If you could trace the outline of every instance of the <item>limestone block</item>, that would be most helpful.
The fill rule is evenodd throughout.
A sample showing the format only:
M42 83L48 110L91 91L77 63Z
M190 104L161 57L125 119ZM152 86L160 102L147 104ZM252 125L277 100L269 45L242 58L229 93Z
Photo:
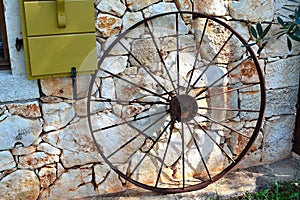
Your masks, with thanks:
M179 38L179 49L186 49L190 50L191 49L193 51L197 51L195 50L196 46L196 42L195 39L193 35L180 35ZM162 50L166 52L175 51L177 50L177 38L175 37L164 37L166 38L162 38L161 44L162 48ZM196 56L195 57L196 59Z
M256 0L250 1L244 0L242 1L234 1L230 2L229 7L230 14L234 19L241 20L252 21L250 22L272 21L274 17L274 4L272 0Z
M0 151L0 161L1 159L0 166L0 171L8 170L9 169L13 169L16 165L16 164L12 155L9 151Z
M79 198L96 195L93 184L91 183L92 179L92 169L72 169L62 174L62 175L54 184L50 186L48 190L43 191L42 194L43 195L45 199L61 199L63 200Z
M112 57L107 57L103 62L100 67L100 68L109 72L113 74L118 74L122 72L124 72L125 68L126 68L127 64L128 57L126 56L110 56ZM99 77L106 77L111 75L101 70L100 69L97 75Z
M123 25L122 29L123 31L127 29L138 22L143 20L143 17L142 12L126 12L122 19L123 21ZM139 2L138 4L140 4Z
M300 64L300 56L295 56L297 57L292 57L287 59L281 60L279 60L275 62L268 63L266 66L265 76L266 84L267 89L271 89L282 88L286 87L295 86L299 84Z
M115 99L116 96L115 91L115 87L114 83L113 78L104 78L106 79L102 79L102 80L101 97L109 99Z
M194 11L197 12L203 13L211 15L223 16L227 14L228 14L228 12L227 8L228 4L226 1L220 0L213 0L209 1L203 0L196 0L198 1L194 1Z
M111 171L109 166L105 164L104 165L98 164L94 166L95 179L95 183L98 185L102 183L105 184L104 182L107 177Z
M90 114L94 114L99 112L102 111L107 110L111 108L111 105L107 102L98 102L91 99L90 102L90 106L89 110ZM75 109L76 115L82 117L87 116L88 113L87 102L89 100L85 99L80 99L82 100L77 100L75 103Z
M168 35L175 35L176 33L176 16L174 15L171 15L162 17L152 20L153 35L154 34L156 38L157 37L162 37ZM149 6L148 8L144 10L144 13L145 17L149 17L166 12L179 11L174 3L160 2L160 3ZM187 34L189 30L189 29L185 24L182 18L179 15L178 24L178 33L181 34Z
M122 55L128 54L128 50L132 49L131 48L128 40L127 40L123 38L120 41L113 45L115 46L109 50L109 54L112 55L116 56L119 55L121 56ZM113 35L106 40L104 44L104 51L106 51L110 46L111 45L116 41L118 37L114 35ZM122 46L123 45L127 48L125 48ZM122 44L121 46L121 42Z
M294 114L296 113L296 108L298 89L297 87L293 87L289 88L279 89L273 90L269 90L268 89L267 94L265 117L269 117L277 115Z
M132 11L138 11L148 6L160 1L161 0L126 0L126 6Z
M3 178L0 182L0 187L1 199L6 200L12 200L10 199L19 200L30 199L35 200L39 197L40 187L38 178L34 172L33 171L25 170L18 170Z
M108 14L99 14L97 17L96 23L96 27L98 31L98 35L102 37L109 37L118 33L119 33L120 30L122 25L122 21L121 19Z
M48 96L62 97L63 98L73 99L73 88L72 79L67 77L62 77L64 78L55 78L45 79L41 80L41 88L43 93ZM76 77L77 81L77 97L86 97L87 95L88 90L91 77L90 75L80 75Z
M300 43L293 40L292 41L292 45L293 47L291 53L288 49L287 41L286 36L283 36L278 39L279 38L275 37L271 38L260 54L260 58L265 58L276 57L280 56L281 57L286 57L290 55L297 55L300 51ZM267 36L268 37L270 37L277 33L281 30L279 25L273 24Z
M0 81L2 85L1 84L0 91L0 102L9 102L26 100L39 98L40 96L39 91L38 82L33 80L28 80L27 77L23 76L12 75L10 74L0 72ZM11 42L14 43L16 42Z
M240 109L244 109L249 110L259 111L261 102L261 96L260 92L247 92L245 93L240 93L239 95L240 105ZM248 120L257 119L259 115L259 112L240 112L240 116L242 120Z
M19 115L26 118L36 118L41 117L41 113L38 100L33 102L25 103L20 103L8 104L7 107L8 111L9 109L10 114L15 115Z
M191 11L193 10L193 6L191 1L189 0L175 0L175 2L177 6L180 11Z
M18 167L21 168L32 169L36 169L46 165L55 163L59 161L59 157L56 155L50 155L43 152L36 152L29 155L21 156L20 155L19 160Z
M69 126L61 130L49 133L43 136L43 140L55 147L62 149L61 161L65 168L69 168L74 166L88 164L86 163L98 162L101 160L100 156L97 151L92 138L89 132L89 128L88 126L87 119L81 119L80 121Z
M252 166L256 166L262 164L262 151L260 148L259 150L252 152L246 155L241 161L238 165L237 168L241 169L243 168L247 168Z
M47 143L40 143L37 148L38 151L41 151L51 155L60 155L61 151L60 149L56 148L51 145Z
M293 115L285 115L287 116L282 116L275 118L271 118L270 120L266 121L264 126L263 129L264 135L264 139L262 157L262 161L265 162L274 162L281 159L287 158L291 154L292 142L293 135L295 123L295 116Z
M39 170L38 175L40 180L40 184L42 188L48 188L56 179L56 170L57 172L56 168L50 167L44 167Z
M12 154L15 155L27 155L31 154L36 151L36 147L32 146L26 147L22 147L22 146L20 147L16 147L13 149L12 150Z
M41 121L37 119L33 120L25 119L21 117L17 116L10 116L12 117L7 117L5 120L0 122L0 140L4 142L0 142L0 150L2 150L13 149L16 143L20 143L27 147L34 143L38 138L42 131L42 123Z
M75 111L73 107L69 104L64 102L62 102L58 103L46 104L47 103L42 104L42 109L44 121L44 131L47 132L54 130L57 130L65 126L73 119L75 115Z
M101 12L106 13L107 13L118 16L119 17L123 15L126 9L126 6L119 0L102 0L97 6L97 7Z

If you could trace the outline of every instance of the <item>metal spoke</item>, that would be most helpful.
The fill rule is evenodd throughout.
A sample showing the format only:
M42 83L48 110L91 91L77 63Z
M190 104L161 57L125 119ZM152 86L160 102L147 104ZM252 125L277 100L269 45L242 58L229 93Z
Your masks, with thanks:
M201 74L197 79L192 85L192 86L189 90L189 92L192 88L196 87L195 86L202 77L206 71L207 71L210 66L219 55L229 41L233 35L233 33L231 33L231 34L227 39L223 45L214 57L209 63Z
M255 110L241 109L227 108L211 107L198 107L198 109L207 110L216 110L227 111L231 111L246 112L260 112L260 110Z
M124 81L130 84L131 84L136 87L150 93L150 94L154 94L152 95L159 97L163 99L168 100L168 99L148 89L144 87L142 87L130 81L119 76L108 71L101 68L98 69L100 70L111 75L112 76Z
M203 40L206 30L208 22L208 18L207 18L204 26L200 41L197 51L196 57L194 63L192 71L190 77L187 88L186 89L186 94L188 94L192 79L194 72L196 68L196 65L200 51Z
M175 120L173 120L171 121L170 132L169 137L168 139L166 148L164 153L163 158L161 162L160 170L159 171L156 182L155 187L157 187L159 180L162 170L165 160L166 156L170 143L172 135L173 127L174 129L174 124Z
M91 100L97 102L102 102L115 103L131 105L133 104L150 105L168 105L168 103L160 101L152 102L146 101L132 100L128 101L124 100L120 100L104 98L101 97L101 99L98 98Z
M189 124L187 122L187 126L189 130L189 132L190 132L193 139L193 141L195 145L200 156L202 162L204 166L208 176L211 181L211 176L205 161L200 149L197 142L195 137L191 129Z
M178 94L178 93L175 86L173 81L172 80L171 76L163 58L161 54L157 44L155 40L155 38L152 31L151 30L147 21L145 24L151 36L151 38L155 46L157 53L159 56L162 63L167 74L169 79L176 94Z
M213 97L225 94L226 93L228 93L242 89L243 89L255 86L256 85L260 85L261 83L259 82L255 82L257 83L254 83L247 85L235 88L222 92L212 95L205 95L207 96L197 98L196 100L200 100ZM224 86L224 88L227 88L231 86L229 86Z
M251 138L246 135L228 126L216 121L217 120L213 120L212 118L206 116L199 113L196 113L200 116L203 117L216 124L223 126L223 127L228 129L244 137L248 139L249 139Z
M185 140L184 135L184 128L183 124L184 126L183 122L181 122L182 132L182 156L181 154L182 160L182 169L183 185L183 190L185 187L185 166L184 161L185 163L184 148L184 144Z
M168 113L168 111L163 111L149 115L144 116L142 117L136 118L132 120L126 121L112 125L104 127L99 129L93 130L93 134L94 133L105 130L119 126L126 124L130 124L130 123L145 119L150 118L154 116L159 115L163 113Z
M145 134L144 132L146 131L154 125L159 121L167 115L165 115L161 117L152 123L147 127L143 130L142 131L138 131L139 133L135 136L126 142L120 147L108 156L106 157L109 158L115 154L126 146L132 142L138 137L141 135L144 135L146 137L150 137L146 135Z
M246 61L250 59L248 58L245 59L239 63L234 67L226 73L212 83L203 90L199 92L195 95L195 99L196 98L200 95L205 92L211 87L213 86L218 82L224 78L230 73L234 71L236 69L242 64Z
M129 54L130 55L135 59L138 63L151 77L167 94L171 93L162 85L161 84L153 75L153 74L149 72L147 68L135 57L137 56L134 56L126 46L121 42L121 39L119 42L122 46Z
M178 13L176 13L176 38L177 44L176 42L177 48L177 57L176 55L177 59L177 81L178 95L179 93L180 86L180 82L179 73L180 73L179 68L179 59L180 61L179 56L179 29L178 25L179 27L178 20Z
M134 173L139 167L143 161L149 153L150 151L156 144L159 140L160 138L170 125L171 125L172 121L170 121L165 127L163 130L156 139L151 146L147 152L146 150L146 152L142 158L135 167L129 175L128 177L131 177Z
M219 148L226 156L226 157L234 163L235 163L235 159L234 161L233 158L231 158L228 154L215 140L216 139L211 138L213 137L211 136L210 135L199 123L198 125L203 132L212 140L212 142L216 144ZM195 123L198 123L195 121L194 119Z

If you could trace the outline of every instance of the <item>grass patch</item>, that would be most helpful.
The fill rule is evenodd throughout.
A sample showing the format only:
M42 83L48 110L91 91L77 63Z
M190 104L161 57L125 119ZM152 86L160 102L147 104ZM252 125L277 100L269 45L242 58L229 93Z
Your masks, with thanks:
M241 198L244 200L300 200L300 180L296 181L282 182L275 182L275 185L269 188L264 189L260 191L252 193L246 192L245 197Z

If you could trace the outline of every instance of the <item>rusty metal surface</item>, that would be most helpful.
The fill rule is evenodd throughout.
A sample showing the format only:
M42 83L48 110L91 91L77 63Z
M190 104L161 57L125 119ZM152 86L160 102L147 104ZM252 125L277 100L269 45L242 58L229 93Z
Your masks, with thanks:
M161 193L176 193L192 191L203 188L225 176L230 171L242 160L253 144L259 132L262 122L266 98L263 74L253 50L249 47L244 47L248 43L240 35L222 20L203 14L183 11L177 12L165 13L144 19L119 35L115 41L108 47L99 61L98 71L94 74L90 86L88 104L88 115L90 131L99 152L107 164L124 180L124 184L132 183L139 187ZM92 105L99 102L104 108L102 112L94 114ZM183 47L182 37L192 38L194 43ZM250 128L243 125L237 129L240 120L253 124ZM104 89L110 87L113 95L109 96L105 94ZM165 23L158 26L160 19ZM111 85L105 85L109 80Z

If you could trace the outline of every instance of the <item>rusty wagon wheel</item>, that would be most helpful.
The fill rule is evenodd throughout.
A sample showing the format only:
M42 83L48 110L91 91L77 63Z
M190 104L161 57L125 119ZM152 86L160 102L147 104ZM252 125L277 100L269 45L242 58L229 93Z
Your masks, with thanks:
M221 178L240 162L247 152L256 150L259 146L253 144L260 132L265 104L265 89L263 75L254 52L247 44L243 37L221 19L193 12L170 12L146 18L119 35L105 51L100 60L98 70L93 76L89 90L88 107L88 116L90 130L98 150L104 160L125 182L160 193L173 193L191 191L203 188ZM240 23L231 25L241 27Z

